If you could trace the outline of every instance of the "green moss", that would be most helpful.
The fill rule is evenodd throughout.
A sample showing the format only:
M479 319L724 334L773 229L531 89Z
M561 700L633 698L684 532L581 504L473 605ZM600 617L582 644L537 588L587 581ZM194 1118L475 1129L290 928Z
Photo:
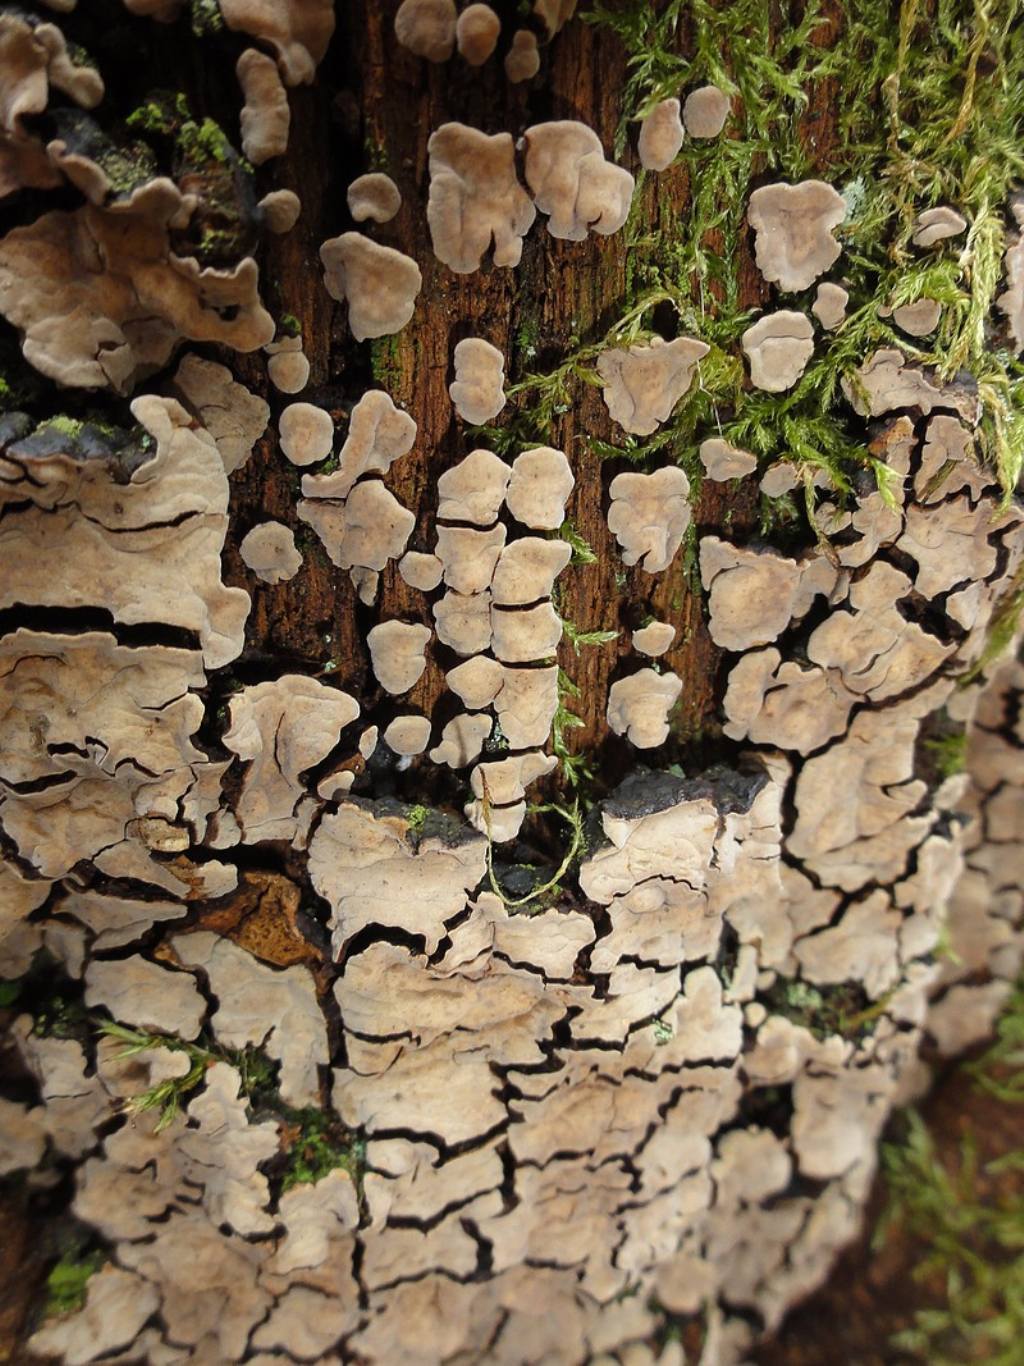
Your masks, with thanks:
M374 379L386 388L394 386L401 377L401 344L397 334L373 339L370 343L370 368Z
M759 998L771 1013L778 1014L809 1030L816 1039L823 1040L834 1035L857 1039L871 1033L885 1008L886 998L871 1004L858 984L846 983L835 986L816 987L799 979L779 977L768 991L760 994Z
M207 116L200 123L190 118L182 123L177 134L177 143L180 153L188 161L196 165L211 161L227 165L236 158L233 147L220 125Z
M428 814L428 809L422 805L415 805L407 808L405 814L409 829L414 832L418 832L422 830Z
M224 27L224 20L217 0L191 0L190 6L191 12L191 28L193 35L199 38L222 31Z
M296 316L290 313L285 313L278 320L277 324L278 334L291 337L301 336L302 328L300 323Z
M43 1313L47 1317L71 1313L81 1309L85 1302L89 1278L104 1265L107 1259L103 1253L95 1250L84 1253L77 1247L65 1253L49 1272L46 1283L46 1297Z
M365 1143L344 1130L337 1119L316 1108L284 1110L283 1114L294 1133L290 1140L281 1186L282 1193L297 1185L315 1182L339 1167L348 1172L359 1191L365 1160Z
M84 425L82 421L63 415L56 415L46 419L38 425L37 430L53 430L70 439L75 440L81 437Z
M934 761L940 777L944 779L966 771L967 736L965 731L927 738L924 742Z

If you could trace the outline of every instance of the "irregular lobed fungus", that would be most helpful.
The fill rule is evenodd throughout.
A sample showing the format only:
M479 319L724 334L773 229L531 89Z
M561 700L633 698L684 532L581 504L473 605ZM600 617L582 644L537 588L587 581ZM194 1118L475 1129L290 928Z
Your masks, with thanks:
M370 218L377 223L386 223L393 219L399 211L402 201L400 192L391 177L381 172L374 172L358 176L349 186L346 195L349 211L355 222L363 222Z
M513 35L512 43L504 60L504 67L507 78L512 83L520 83L531 79L539 73L540 59L536 35L529 29L517 29Z
M326 291L338 302L348 302L350 331L357 341L391 335L401 330L411 320L422 283L421 273L415 261L401 252L374 242L360 233L348 232L324 242L320 249Z
M490 421L504 408L506 401L503 390L504 374L504 357L498 349L482 338L470 337L457 342L454 352L454 365L455 377L449 388L449 395L459 417L468 424L477 425Z
M919 213L915 221L914 230L911 241L917 246L930 247L936 243L951 237L960 235L967 228L967 223L963 216L949 206L937 206Z
M681 694L683 681L672 671L658 673L654 669L646 668L613 682L609 690L607 709L608 724L615 734L624 735L638 748L652 748L664 743L669 734L668 713Z
M367 644L370 651L374 674L382 687L390 693L399 694L406 692L417 682L426 667L425 648L430 639L430 632L425 626L392 620L377 624L367 633Z
M706 343L686 336L667 343L657 338L648 345L632 345L627 349L615 348L599 353L596 364L597 372L605 382L602 395L610 416L626 430L637 435L650 435L669 417L677 402L690 388L695 367L710 349Z
M242 152L255 166L287 152L290 125L290 111L287 95L279 75L277 63L267 55L254 49L246 49L236 62L236 73L244 98L240 119Z
M414 54L435 63L445 62L451 56L456 40L457 15L454 0L403 0L395 14L394 27L398 42Z
M494 52L501 30L501 21L490 5L483 3L471 3L459 14L456 24L456 41L459 53L473 67L481 66Z
M749 362L751 383L756 387L771 393L783 392L793 387L801 376L814 351L813 327L804 314L789 310L781 310L764 316L744 331L740 342Z
M463 124L450 122L433 131L428 143L428 166L430 177L427 216L435 256L457 273L470 273L479 269L484 257L493 244L493 262L500 267L520 264L523 238L535 219L536 209L516 176L513 139L509 133L489 135Z
M497 456L485 449L475 449L461 461L445 470L438 480L438 519L456 522L466 522L479 526L490 526L496 521L512 475L512 469Z
M839 257L842 248L831 233L846 217L846 201L829 185L819 180L808 180L795 185L780 183L760 187L751 194L748 209L748 220L755 233L755 254L758 267L764 278L786 292L804 290L829 269Z
M305 401L287 405L282 411L278 421L279 442L282 453L295 465L304 466L322 461L332 452L334 433L334 424L329 412Z
M706 84L695 89L688 94L683 106L683 121L686 132L691 138L708 139L716 137L721 133L730 112L731 100L725 92L713 84Z
M812 307L812 311L826 330L835 330L845 320L847 307L849 300L849 293L843 286L827 280L818 286Z
M244 467L250 458L254 447L266 429L271 414L267 403L234 379L227 367L190 353L182 358L174 375L173 386L185 404L196 413L202 424L215 441L228 474Z
M752 453L734 446L726 440L719 438L709 438L702 442L699 449L699 456L709 479L718 482L725 482L732 479L741 478L755 471L757 467L757 458Z
M616 476L609 488L611 499L607 524L621 547L624 564L631 565L639 564L647 573L657 573L667 569L678 550L690 521L689 482L684 472L676 466L667 466L650 474L624 473Z
M637 147L639 158L644 169L659 172L664 171L675 159L683 143L684 133L680 113L680 102L676 97L660 100L642 121Z
M548 216L547 230L555 238L583 242L590 231L605 235L616 233L625 223L632 199L634 179L626 170L606 161L600 139L584 124L569 119L530 126L523 136L525 178L538 208Z
M513 462L512 471L506 494L506 503L511 514L526 526L536 530L556 530L561 526L565 516L565 505L575 483L568 460L562 452L550 447L536 447L521 453Z

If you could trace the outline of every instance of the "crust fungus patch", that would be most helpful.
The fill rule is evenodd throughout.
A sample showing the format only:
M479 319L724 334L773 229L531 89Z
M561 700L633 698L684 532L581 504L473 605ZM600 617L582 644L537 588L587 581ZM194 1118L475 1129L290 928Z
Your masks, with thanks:
M414 419L407 413L397 408L388 394L382 390L372 390L363 394L351 411L348 432L340 451L337 471L329 475L304 476L302 486L303 492L308 498L345 499L358 480L369 474L386 474L393 462L411 450L416 437L417 428Z
M306 402L288 404L283 410L278 422L279 441L282 453L295 465L304 466L322 461L329 455L333 447L334 425L330 414L323 409Z
M575 481L568 461L563 452L549 447L537 447L521 453L514 461L506 495L506 503L513 516L529 528L537 530L557 530L564 520L566 502L574 486Z
M310 364L302 349L301 337L285 337L263 348L269 358L267 363L268 377L275 388L284 393L293 394L300 392L308 382L310 374Z
M676 97L659 101L643 120L638 140L638 153L643 169L663 172L675 159L683 143L684 133L680 113L680 102Z
M265 400L253 394L243 385L235 381L227 368L190 353L182 358L174 377L174 387L187 405L196 412L202 424L215 441L228 474L244 467L250 458L255 445L266 429L271 411Z
M702 581L709 594L709 631L716 644L737 652L770 643L784 631L792 619L804 615L817 594L831 595L837 581L837 572L823 560L812 561L805 566L771 551L737 547L714 537L703 537L700 544L700 568Z
M624 564L638 565L649 574L666 570L678 550L690 521L689 482L684 472L676 466L667 466L650 474L624 473L616 476L609 488L611 503L608 514L608 527L620 545Z
M456 40L457 13L454 0L402 0L394 19L395 33L399 43L415 55L435 63L445 62L452 55Z
M517 179L513 140L509 133L489 135L461 123L446 123L433 132L428 143L430 185L426 212L435 256L457 273L470 273L479 269L484 257L493 244L494 265L512 267L520 263L523 238L537 215L533 204Z
M539 73L540 59L536 35L529 29L517 29L513 35L512 43L504 61L504 69L510 83L517 84L531 79Z
M236 74L244 96L244 103L240 116L242 150L247 159L255 165L260 165L272 158L283 155L287 150L290 126L290 111L287 95L281 80L276 62L270 57L254 49L246 49L236 63Z
M731 108L730 96L714 84L707 84L689 92L683 106L683 121L686 132L691 138L706 139L717 137L723 130Z
M405 623L396 619L377 624L367 633L367 643L370 651L374 674L382 687L392 694L404 694L415 685L426 667L425 650L430 638L430 631L422 625Z
M681 694L682 682L676 674L670 671L659 673L652 669L646 668L614 682L609 691L607 711L608 724L615 734L624 735L638 748L652 748L664 743L669 734L668 714Z
M501 30L501 21L490 5L483 3L471 3L460 13L456 25L456 42L459 53L472 67L481 66L494 52Z
M458 341L454 351L455 378L449 388L449 394L459 416L466 423L476 426L489 421L504 409L506 399L503 391L504 375L504 357L498 349L482 338L472 337Z
M348 302L350 331L357 342L390 335L401 330L412 319L416 300L422 285L422 276L416 262L398 250L377 243L360 233L348 232L324 242L319 251L324 270L324 285L331 297L339 302Z
M248 256L229 269L201 268L194 258L176 258L169 248L167 216L150 218L113 212L87 205L72 212L52 211L0 238L0 311L21 333L25 359L50 378L68 386L108 387L127 394L138 380L164 366L182 340L217 342L240 351L253 351L271 340L275 324L258 299L258 266Z
M912 240L915 245L929 247L940 241L959 235L965 231L967 223L963 216L949 206L939 206L921 212L916 218Z
M676 634L676 628L669 623L653 620L642 628L632 632L632 646L640 652L651 657L657 657L665 653L671 646Z
M555 238L574 241L585 241L589 230L605 236L617 232L625 223L632 200L634 179L628 171L605 160L602 142L588 126L572 120L561 120L531 126L524 135L526 181L538 208L548 216L547 230Z
M826 330L835 330L845 319L850 294L843 286L833 282L826 281L818 286L812 307L812 311Z
M490 526L496 521L512 475L512 469L497 456L485 449L476 449L462 460L443 472L438 481L438 517L443 520L469 523L479 526Z
M269 839L293 839L301 827L300 805L307 791L301 775L327 757L337 744L342 730L359 716L359 704L346 693L301 675L286 674L275 680L243 688L229 703L229 727L222 740L226 748L248 764L234 812L246 844Z
M381 572L390 559L397 559L402 555L414 527L414 517L386 488L380 480L370 479L359 483L342 502L318 496L301 500L297 508L298 517L313 527L334 564L345 569L359 568ZM303 482L324 479L330 479L334 476L305 476Z
M333 35L335 26L334 6L331 0L217 0L225 24L229 29L242 32L265 43L273 49L285 83L289 86L311 83Z
M402 203L401 194L391 177L381 172L372 172L360 176L351 182L347 191L347 204L353 220L360 223L370 219L379 224L391 221L398 213Z
M771 393L783 392L793 387L801 376L814 351L814 329L804 314L790 310L780 310L764 316L744 331L740 342L749 362L751 382L756 387Z
M710 349L706 343L686 336L667 343L656 339L648 345L634 345L626 349L615 348L599 353L596 364L598 373L604 381L603 398L610 416L626 430L637 435L650 435L670 416L675 405L691 386L694 370L700 360Z
M720 438L709 438L702 442L699 449L700 458L709 479L718 482L724 482L751 474L757 469L757 458L752 453L734 446Z
M794 185L779 183L761 187L752 193L748 207L748 220L755 233L755 254L758 267L766 281L777 284L781 291L790 292L806 289L838 260L841 249L832 232L846 217L846 202L831 186L822 181L810 180Z

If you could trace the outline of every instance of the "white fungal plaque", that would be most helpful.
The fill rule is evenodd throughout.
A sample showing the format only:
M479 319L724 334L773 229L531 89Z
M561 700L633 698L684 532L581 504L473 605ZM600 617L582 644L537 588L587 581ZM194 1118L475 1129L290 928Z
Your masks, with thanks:
M638 748L652 748L664 743L669 734L668 714L681 694L682 682L676 674L670 671L659 673L650 667L613 682L609 690L607 710L608 724L615 734L624 735Z
M726 440L719 438L709 438L702 442L699 449L700 458L709 479L718 482L724 482L751 474L757 469L757 458L750 452L734 446Z
M491 644L491 595L489 590L465 595L449 590L431 607L438 639L461 656L472 656L488 650Z
M490 526L496 521L512 474L511 468L497 456L485 449L476 449L462 460L443 472L438 481L438 518L448 521L470 523L480 526Z
M477 710L488 705L494 700L502 686L504 675L503 667L490 657L480 654L453 668L446 676L446 684L470 710Z
M501 31L501 21L490 5L483 3L470 3L459 15L456 25L456 41L459 53L471 66L480 66L493 54Z
M296 548L293 531L284 524L274 521L259 524L251 529L241 541L239 551L241 558L248 568L262 581L271 584L287 581L294 577L302 565L302 555Z
M502 548L491 585L494 604L500 606L527 606L551 595L555 579L570 562L572 551L568 543L559 539L550 540L536 537L523 537Z
M916 218L912 240L915 245L929 247L940 241L963 234L967 227L967 220L950 206L939 206L921 212Z
M635 181L628 171L605 160L602 142L588 126L572 120L562 120L531 126L524 135L526 181L538 208L548 216L548 231L553 237L574 241L585 240L589 231L609 235L619 230L628 217Z
M633 648L650 657L657 657L665 653L671 646L676 634L676 628L669 623L652 620L645 626L633 632L632 637Z
M267 403L236 381L226 367L190 353L183 357L173 378L173 386L186 405L196 413L206 430L216 443L227 474L243 468L250 458L254 446L266 429L270 414Z
M414 551L407 551L398 563L399 574L409 586L425 592L431 591L440 584L443 572L443 566L437 555Z
M504 61L504 67L507 78L511 83L516 84L532 79L538 73L540 66L540 57L536 37L531 30L517 29L513 35L512 42Z
M430 759L437 764L445 764L454 769L466 767L478 757L492 729L492 718L486 715L465 713L455 717L444 726L440 744L430 751Z
M783 392L793 387L801 376L814 351L814 335L812 325L804 314L790 310L782 310L764 316L744 331L740 342L749 362L751 382L756 387L769 392Z
M269 358L267 364L268 377L275 388L284 393L293 394L301 392L307 385L310 375L310 364L303 351L300 337L286 337L263 348Z
M439 526L437 530L436 554L443 566L443 582L450 588L461 594L479 593L490 587L493 575L507 535L506 526L499 524L485 531L469 527Z
M297 507L297 516L314 528L334 565L346 569L357 567L381 571L390 559L397 559L402 555L414 527L415 517L386 488L380 480L370 479L359 483L344 501L315 498L301 500Z
M927 416L936 407L953 408L966 421L973 425L977 422L979 414L976 388L955 381L941 387L932 382L932 377L922 369L908 364L902 352L895 348L882 348L871 354L856 373L854 382L844 377L842 387L850 404L859 415L875 417L900 408L912 408Z
M226 748L247 764L233 812L245 844L268 839L293 839L300 827L299 805L306 789L300 775L326 758L339 742L341 731L359 716L359 704L347 693L301 675L285 674L278 679L242 688L228 703L229 728L222 738Z
M758 267L766 281L777 284L780 290L790 292L806 289L838 260L842 248L831 231L844 221L847 206L841 195L825 182L810 179L795 185L780 183L761 187L752 193L748 207L748 220L755 233L755 254Z
M511 267L520 264L523 238L535 219L536 209L516 176L514 144L510 133L489 134L460 123L445 123L433 132L428 143L428 167L431 180L426 212L435 256L457 273L470 273L478 269L492 244L494 265Z
M371 657L374 674L382 687L391 694L402 694L412 688L422 675L426 667L425 650L430 638L430 629L418 624L409 624L394 619L374 626L367 634L367 642Z
M667 569L678 550L690 521L689 480L679 467L668 466L649 474L626 472L615 477L609 488L611 500L607 524L621 547L623 562L628 565L638 564L648 573L657 573Z
M691 137L699 139L708 139L719 136L723 129L731 108L730 96L714 84L706 84L691 91L687 96L683 106L683 121L686 133Z
M334 424L330 414L323 409L306 402L288 404L283 410L278 422L279 443L283 454L295 465L304 466L322 461L330 455L333 446Z
M324 242L320 249L326 290L336 301L348 303L349 328L357 341L391 335L401 330L411 319L422 284L422 276L416 262L398 250L380 244L357 232L348 232Z
M394 26L398 42L414 54L435 63L446 62L455 48L457 16L454 0L402 0L395 15Z
M549 447L537 447L521 453L513 462L511 478L507 488L506 501L509 510L514 517L528 527L537 530L558 530L565 518L565 505L575 482L569 463L563 452Z
M668 418L679 399L689 390L696 365L710 349L706 343L692 338L681 337L667 343L657 338L648 345L633 345L626 349L614 348L600 353L595 367L605 383L603 398L611 417L630 433L649 436Z
M371 390L363 394L352 409L346 438L340 450L337 470L327 475L303 476L302 491L307 498L345 499L357 481L369 474L386 474L392 463L410 451L416 438L417 427L413 417L396 407L389 395L384 390Z
M491 613L491 631L494 653L499 660L509 663L521 663L546 659L555 653L563 631L562 622L550 602L542 602L533 607L510 610L493 609Z
M369 219L377 223L387 223L399 213L402 201L400 192L391 177L381 172L371 172L358 177L349 185L346 196L349 211L354 221L361 223Z
M246 49L236 63L236 74L245 100L240 116L242 150L246 158L256 166L272 158L283 155L287 150L290 125L290 110L287 96L279 74L277 64L271 57L254 49Z
M662 172L674 161L682 145L684 135L680 112L680 101L676 98L668 98L659 102L643 119L638 140L638 153L642 166L647 170Z
M834 330L845 320L849 297L848 291L841 285L834 282L826 281L818 285L812 310L825 330Z
M383 735L384 742L397 754L404 757L415 756L425 751L430 740L431 726L428 718L418 714L398 716L388 724Z
M454 351L455 379L449 387L449 395L460 418L473 426L490 421L504 408L506 400L503 390L504 376L504 358L499 350L484 339L473 337L464 339L457 344Z

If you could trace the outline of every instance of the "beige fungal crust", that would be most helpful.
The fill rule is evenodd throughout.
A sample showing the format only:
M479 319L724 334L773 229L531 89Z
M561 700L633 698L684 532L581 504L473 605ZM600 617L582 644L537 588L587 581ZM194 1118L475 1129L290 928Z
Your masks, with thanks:
M430 751L430 758L434 763L446 765L454 769L466 767L477 758L492 729L492 719L485 715L460 714L445 725L440 743Z
M398 42L415 55L435 63L447 61L455 48L457 16L454 0L403 0L395 14L394 27Z
M396 619L377 624L367 633L367 642L371 657L374 674L382 687L392 694L404 693L414 686L426 668L425 649L430 639L430 631L422 625L404 623Z
M429 719L425 716L413 714L397 717L388 724L383 735L384 742L397 754L404 757L410 757L422 753L429 743L431 728Z
M664 743L669 734L668 713L681 694L682 682L676 674L670 671L659 673L649 667L614 682L609 689L607 712L608 724L615 734L624 735L638 748L652 748Z
M283 410L278 422L279 441L282 453L295 465L304 466L322 461L331 453L334 435L334 425L330 413L308 402L298 402L287 405Z
M883 348L871 353L853 377L842 379L843 390L855 411L862 416L879 416L899 408L913 408L928 416L935 407L951 407L973 425L978 419L977 391L956 381L941 387L935 384L927 372L908 363L902 352L895 348Z
M675 159L683 143L684 133L680 113L680 101L676 98L669 98L661 101L647 114L641 125L637 148L643 169L663 172Z
M449 395L459 417L468 424L479 425L489 421L503 410L506 400L503 390L504 374L504 357L498 349L480 337L469 337L457 342L454 351L454 365L455 377L449 388Z
M479 526L489 526L496 521L512 475L512 469L496 455L485 449L475 449L461 461L443 472L438 481L438 517L443 520L469 523Z
M718 87L711 83L692 90L687 96L683 106L683 121L686 133L691 137L699 139L709 139L718 136L724 127L731 108L731 98Z
M506 501L509 510L514 517L528 527L537 530L556 530L561 526L565 516L565 505L575 482L569 463L563 452L549 447L536 447L521 453L513 462L511 478L507 488Z
M542 602L532 607L513 610L491 610L491 632L494 654L499 660L509 663L521 663L546 659L555 653L563 631L562 622L550 602Z
M446 586L462 594L475 594L489 588L507 533L505 526L500 524L485 531L468 527L439 526L437 530L436 553L443 566L443 580Z
M236 62L236 74L245 100L240 115L242 150L247 159L259 166L271 158L283 155L287 150L290 125L290 111L287 95L281 80L276 62L270 57L254 49L246 49Z
M536 35L529 29L517 29L513 35L512 43L504 61L504 67L507 78L511 83L516 84L532 79L538 73L540 66L540 58Z
M261 581L271 584L289 581L298 573L303 561L302 556L295 544L294 534L290 528L280 522L268 521L259 524L251 529L242 540L239 547L239 553L242 560Z
M335 28L335 14L333 0L217 0L225 24L229 29L242 32L265 43L273 49L285 84L289 86L312 83L317 67L325 54Z
M227 474L244 467L250 458L255 445L266 429L270 414L269 404L234 379L227 367L190 353L182 358L174 375L173 386L186 405L196 413L203 426L216 442Z
M939 206L922 211L916 218L912 240L915 245L927 247L951 237L958 236L965 231L967 224L966 219L950 206Z
M491 596L489 590L470 594L462 594L449 590L433 605L432 610L438 639L461 656L472 656L487 650L491 644Z
M0 311L21 333L25 359L50 378L69 386L108 387L127 394L139 379L162 367L182 340L217 342L241 351L254 351L272 338L274 324L258 298L258 266L249 256L227 271L200 267L194 259L181 260L170 252L166 220L121 215L88 205L72 212L52 211L0 238Z
M632 641L633 648L650 657L657 657L665 653L671 646L676 634L676 628L669 623L653 620L645 626L633 632Z
M522 537L503 547L499 555L491 584L493 600L497 606L526 606L550 595L555 579L570 562L572 551L568 543L560 539L551 540L535 537Z
M398 564L399 573L404 581L411 587L427 592L432 590L440 584L444 568L437 555L414 551L407 551L402 557Z
M761 187L752 193L748 207L748 220L755 233L755 254L758 267L764 278L786 292L806 289L838 260L841 248L831 232L845 219L846 207L843 197L824 181L810 180L794 185L780 183Z
M302 486L304 496L312 498L345 499L358 480L369 474L386 474L394 461L405 455L412 449L417 430L415 421L409 414L397 408L388 394L382 390L370 390L362 395L351 411L348 432L340 451L337 471L327 475L304 476Z
M346 197L350 213L354 221L361 223L369 219L377 223L386 223L393 219L400 210L402 201L400 192L391 177L381 172L373 172L359 176L349 184Z
M849 300L849 293L842 285L826 280L818 286L812 307L812 311L825 330L834 330L844 321Z
M695 367L711 348L705 343L689 337L681 337L669 342L656 339L647 345L633 345L626 349L615 348L599 353L595 367L605 383L602 395L611 417L630 433L649 436L669 417L677 402L690 388Z
M611 502L608 514L608 526L621 547L623 562L628 565L639 564L647 573L657 573L667 569L678 550L690 521L689 480L679 467L668 466L649 474L627 472L616 476L609 487Z
M456 22L456 41L459 53L472 67L481 66L494 52L501 30L501 21L490 5L483 3L472 3L462 10Z
M301 337L287 337L263 347L269 358L267 363L268 377L275 388L284 393L293 394L301 392L309 381L310 373L310 364L303 351Z
M725 482L732 479L741 478L754 472L757 467L757 459L752 453L739 448L720 438L709 438L702 442L699 449L700 460L709 479L718 482Z
M401 252L374 242L360 233L348 232L324 242L320 249L320 256L324 269L324 284L331 297L340 302L348 301L350 330L357 342L397 333L411 320L422 283L421 273L415 261Z
M814 335L812 325L804 314L790 310L781 310L764 316L744 331L740 342L749 362L751 382L757 388L774 393L783 392L793 387L801 376L814 351Z
M628 215L635 181L625 169L606 161L600 139L588 126L572 120L562 120L531 126L524 135L526 181L538 208L548 216L547 230L555 238L583 242L591 230L604 236L617 232L624 224Z
M415 524L415 518L387 489L379 479L369 479L358 483L344 501L315 497L302 499L297 506L297 516L314 528L334 564L343 569L361 568L381 572L390 559L398 559L404 551Z
M494 265L511 267L520 264L523 240L536 215L535 207L516 177L514 142L508 133L489 135L463 124L450 121L433 132L428 143L428 165L430 179L427 214L435 256L457 273L470 273L478 269L492 244Z

